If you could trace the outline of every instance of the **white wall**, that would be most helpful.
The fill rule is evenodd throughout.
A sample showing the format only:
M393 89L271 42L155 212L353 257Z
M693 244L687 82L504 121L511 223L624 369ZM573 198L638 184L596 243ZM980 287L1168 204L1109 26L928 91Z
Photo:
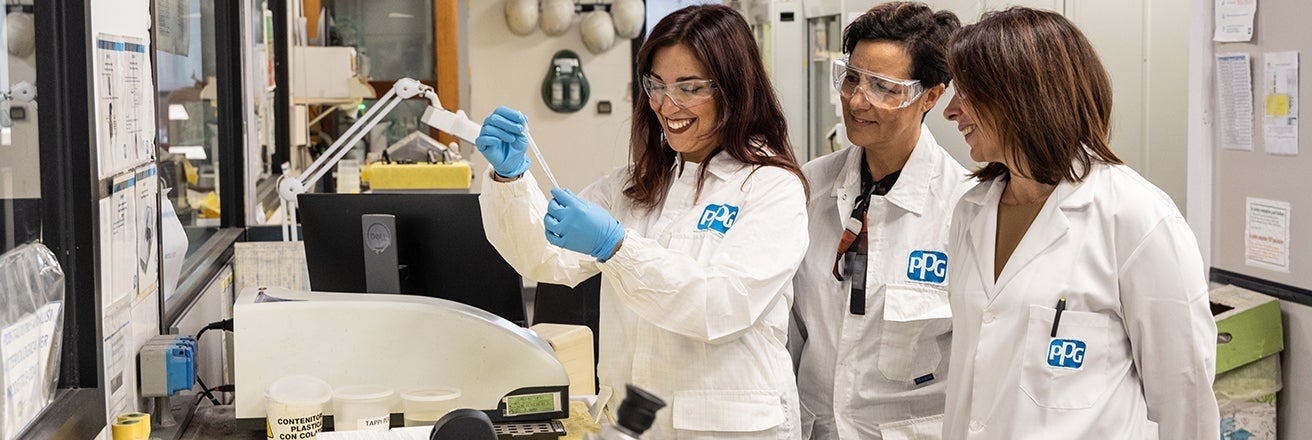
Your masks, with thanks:
M1190 5L1188 96L1188 176L1189 209L1187 217L1198 238L1206 261L1211 265L1212 226L1215 208L1212 202L1215 189L1213 165L1218 147L1214 143L1212 116L1216 108L1212 34L1214 27L1213 23L1214 3L1210 0L1191 0ZM1305 372L1312 369L1312 307L1282 300L1281 305L1285 348L1281 355L1284 386L1278 395L1277 414L1277 437L1283 439L1300 439L1312 436L1312 418L1301 416L1312 413L1312 382L1307 381Z
M1097 50L1112 79L1113 94L1112 149L1128 164L1169 194L1183 212L1186 207L1187 110L1188 40L1189 19L1189 0L1113 0L1094 2L1065 0L928 0L930 6L955 11L964 24L976 22L983 11L1003 9L1015 5L1052 9L1062 12L1080 27ZM956 132L955 123L944 120L941 111L953 94L951 88L926 120L938 141L962 164L972 168L968 147Z
M577 191L617 167L628 163L632 99L630 91L631 61L630 40L618 40L615 46L601 54L592 54L583 45L576 25L563 35L550 38L539 30L527 36L516 36L506 27L502 1L470 1L468 23L468 45L461 50L468 52L470 84L469 97L462 106L473 120L480 122L498 106L509 106L527 115L532 136L562 186ZM583 109L571 114L556 113L547 108L539 93L552 55L562 48L574 51L583 62L583 72L590 84L590 99ZM461 150L473 162L476 174L474 191L478 190L482 173L486 170L487 162L468 145ZM546 191L550 185L535 158L529 157L534 163L532 172ZM609 99L613 109L611 114L596 114L596 102Z

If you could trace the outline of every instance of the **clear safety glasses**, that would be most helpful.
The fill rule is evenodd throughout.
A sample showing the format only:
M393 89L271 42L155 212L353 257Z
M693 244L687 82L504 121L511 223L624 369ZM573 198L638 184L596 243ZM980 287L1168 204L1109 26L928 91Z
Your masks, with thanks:
M832 68L832 78L835 89L839 92L844 100L850 99L858 89L862 91L866 100L875 106L887 109L900 109L908 106L925 92L925 87L917 80L901 80L888 77L848 65L847 60L834 60Z
M713 80L688 80L667 84L645 74L642 78L642 86L650 101L659 106L663 100L663 96L670 98L676 106L687 108L705 102L712 97L717 87Z

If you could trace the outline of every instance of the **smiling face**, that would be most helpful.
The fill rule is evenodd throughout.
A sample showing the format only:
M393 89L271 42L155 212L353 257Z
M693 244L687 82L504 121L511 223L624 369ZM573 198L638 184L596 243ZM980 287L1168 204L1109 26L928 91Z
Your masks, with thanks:
M850 97L841 96L844 122L849 140L854 144L873 151L890 153L897 152L909 155L919 137L921 120L924 112L933 107L941 91L941 86L935 86L918 97L905 107L897 109L890 109L872 104L864 93L852 93ZM911 80L912 60L902 45L884 40L863 40L856 45L848 60L850 66L885 77L903 80Z
M957 123L957 128L970 148L970 158L977 162L995 162L1004 164L1011 168L1010 164L1006 164L1006 159L994 133L978 120L976 114L959 90L950 101L944 111L944 118Z
M660 120L668 145L677 152L681 153L684 160L700 163L719 145L714 130L718 117L717 99L708 99L685 107L677 104L664 93L648 93L649 104ZM676 44L657 49L652 59L652 67L649 76L651 80L664 84L666 88L678 87L674 83L711 79L705 67L684 44ZM693 84L703 87L708 87L700 81Z

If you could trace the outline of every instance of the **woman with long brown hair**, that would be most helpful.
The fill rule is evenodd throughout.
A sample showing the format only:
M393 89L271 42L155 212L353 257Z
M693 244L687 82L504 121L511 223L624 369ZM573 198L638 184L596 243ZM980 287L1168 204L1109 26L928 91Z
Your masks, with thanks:
M806 189L787 139L784 119L746 21L733 9L719 5L686 7L658 22L637 56L637 71L646 99L635 99L631 143L634 163L613 172L577 194L556 187L548 202L528 170L524 116L503 106L489 116L476 143L492 166L480 198L487 237L521 274L536 281L573 285L601 272L598 377L615 409L628 382L666 399L670 406L657 413L650 438L793 439L798 438L798 397L790 358L785 346L793 292L790 280L807 246Z
M973 174L981 182L963 196L954 213L948 249L956 259L948 275L954 329L944 425L944 439L1211 439L1219 437L1218 407L1211 389L1215 360L1216 327L1209 307L1204 266L1193 234L1170 197L1120 161L1110 148L1111 83L1092 45L1070 21L1050 11L1016 8L990 13L953 35L948 66L958 88L944 115L957 123L976 161L988 163Z

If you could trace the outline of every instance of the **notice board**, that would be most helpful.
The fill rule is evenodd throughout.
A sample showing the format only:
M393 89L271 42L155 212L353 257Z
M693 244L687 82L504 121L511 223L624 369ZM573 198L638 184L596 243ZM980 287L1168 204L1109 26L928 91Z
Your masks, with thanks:
M1287 127L1279 132L1268 126L1268 116L1290 115L1292 104L1306 104L1307 90L1312 89L1312 68L1307 62L1312 55L1312 32L1308 31L1306 0L1259 0L1251 40L1246 42L1213 43L1209 89L1215 108L1209 115L1214 143L1212 258L1213 278L1234 283L1236 278L1268 283L1285 296L1294 295L1299 302L1312 303L1312 140L1312 128L1306 118L1285 118ZM1251 91L1251 150L1225 148L1227 117L1234 115L1226 111L1221 90L1229 73L1219 68L1217 59L1228 54L1248 54ZM1298 52L1298 71L1289 79L1273 73L1267 64L1289 56L1288 52ZM1273 82L1282 81L1286 84L1296 77L1298 91L1274 90ZM1296 142L1288 136L1290 128L1298 130Z

